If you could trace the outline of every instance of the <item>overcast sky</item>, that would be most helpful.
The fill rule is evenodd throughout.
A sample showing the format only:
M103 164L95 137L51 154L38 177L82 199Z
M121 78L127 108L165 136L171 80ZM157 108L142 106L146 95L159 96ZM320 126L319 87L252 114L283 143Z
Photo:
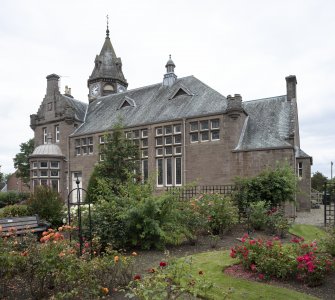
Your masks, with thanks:
M335 160L335 132L334 127L335 103L335 1L331 0L263 0L206 0L169 0L72 1L66 0L48 1L0 0L0 159L1 171L5 173L14 172L13 158L19 151L19 145L33 137L33 132L30 128L30 114L36 113L46 91L46 76L54 72L61 76L61 92L67 84L72 90L72 95L78 100L87 101L87 80L93 69L95 55L100 52L105 36L107 13L110 21L110 37L117 55L122 58L124 74L128 81L130 89L161 82L165 71L165 64L170 53L176 65L175 73L180 77L193 75L224 95L240 93L244 101L286 94L285 76L293 74L297 76L297 89L300 126L301 148L313 158L312 172L320 171L330 178L330 162Z

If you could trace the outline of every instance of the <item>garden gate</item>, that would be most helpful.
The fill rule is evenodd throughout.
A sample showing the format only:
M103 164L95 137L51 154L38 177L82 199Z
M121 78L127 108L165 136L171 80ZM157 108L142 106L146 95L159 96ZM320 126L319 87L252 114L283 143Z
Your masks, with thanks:
M322 201L324 205L324 225L327 226L335 226L335 184L333 183L326 183L324 187L324 190L323 197Z
M90 251L91 257L93 256L92 239L92 229L91 208L91 204L89 200L85 202L83 197L83 193L88 194L86 190L80 187L80 181L77 176L76 183L77 187L73 189L69 192L67 201L68 209L68 225L73 225L73 214L76 218L76 222L78 229L79 251L80 257L83 253L84 237L83 230L88 233L88 238L90 247ZM85 211L87 207L88 211L87 219L88 223L88 229L84 228L83 224L83 220L82 215L84 209ZM71 207L75 207L75 211L71 211ZM74 191L76 194L73 195ZM71 241L71 234L70 239Z

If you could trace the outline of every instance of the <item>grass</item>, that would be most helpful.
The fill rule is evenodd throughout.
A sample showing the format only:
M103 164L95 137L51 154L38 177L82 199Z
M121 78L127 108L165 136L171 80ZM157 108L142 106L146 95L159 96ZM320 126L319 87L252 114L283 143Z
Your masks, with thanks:
M293 224L291 228L289 229L289 233L290 233L297 236L302 237L307 241L310 241L319 240L326 237L327 233L323 230L322 229L312 225L302 224Z
M201 270L203 271L208 280L214 284L214 288L206 295L210 299L216 299L220 300L225 299L225 294L227 294L227 299L237 299L235 300L244 299L263 299L282 300L319 299L293 290L292 290L271 285L264 283L251 281L232 277L224 274L223 270L227 267L237 263L237 259L232 259L229 255L229 251L216 251L197 254L192 256L194 271L196 274Z

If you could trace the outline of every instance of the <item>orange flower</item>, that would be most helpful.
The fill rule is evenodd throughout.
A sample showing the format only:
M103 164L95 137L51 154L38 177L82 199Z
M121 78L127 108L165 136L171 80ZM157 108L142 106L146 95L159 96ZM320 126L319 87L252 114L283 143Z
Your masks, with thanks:
M107 295L109 293L109 289L106 287L102 287L101 290L104 295Z
M49 234L49 232L44 231L42 234L43 237Z
M114 256L114 261L116 264L119 260L119 256Z
M64 253L63 251L58 254L58 255L60 258L64 256L65 256L65 251Z
M28 251L25 251L21 253L21 256L27 256L28 255Z
M136 252L132 252L132 256L137 256L138 254Z

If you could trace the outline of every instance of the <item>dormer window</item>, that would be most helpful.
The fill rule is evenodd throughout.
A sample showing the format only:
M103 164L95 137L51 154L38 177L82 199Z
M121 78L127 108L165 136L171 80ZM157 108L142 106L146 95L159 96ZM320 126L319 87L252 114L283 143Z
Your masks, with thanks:
M176 98L180 96L193 96L194 94L184 86L180 86L180 84L178 88L174 90L169 98L171 100Z

